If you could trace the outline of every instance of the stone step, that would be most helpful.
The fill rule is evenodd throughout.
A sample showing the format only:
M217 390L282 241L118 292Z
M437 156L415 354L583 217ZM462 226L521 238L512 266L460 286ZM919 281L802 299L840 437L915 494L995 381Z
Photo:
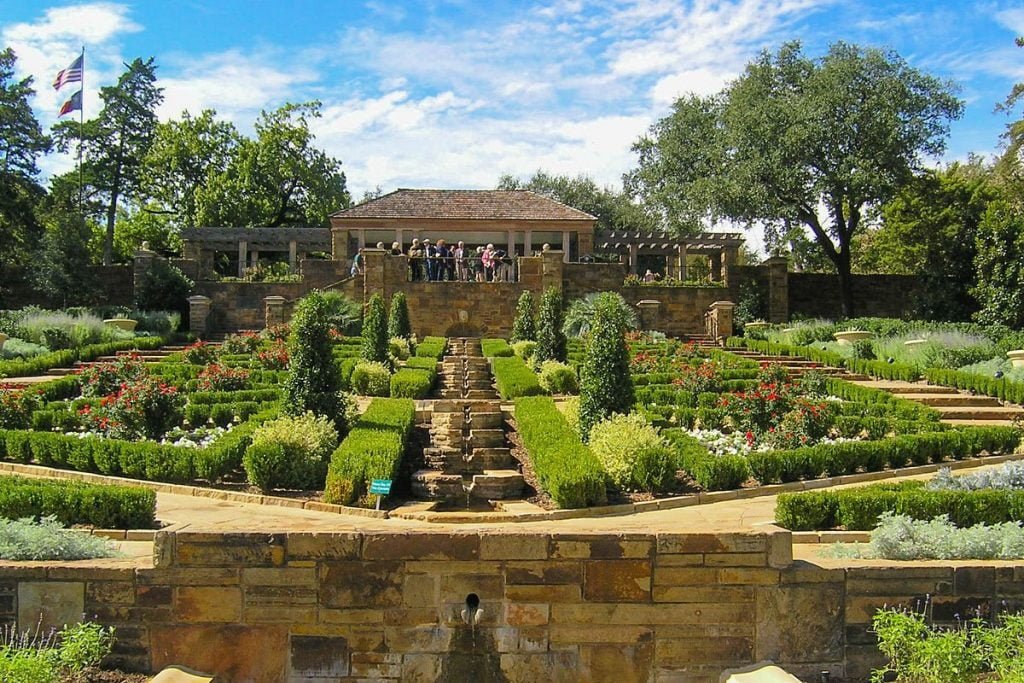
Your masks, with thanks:
M51 368L46 370L44 374L50 376L55 376L59 377L71 375L76 373L80 368L71 367L73 368Z
M469 417L469 423L471 430L488 429L502 429L504 424L504 415L501 411L487 412L477 412L471 410Z
M412 474L411 485L412 491L415 496L425 498L456 499L465 497L465 489L463 485L463 477L459 474L448 474L433 470L420 470Z
M939 411L943 419L971 420L988 422L995 420L1012 420L1016 418L1024 418L1024 408L1013 406L975 407L959 407L935 406L935 410Z
M524 485L524 480L522 474L514 470L489 470L479 474L473 475L470 490L470 497L485 500L500 500L521 498Z
M982 421L967 419L955 419L942 419L941 423L957 426L1014 426L1018 423L1011 419L995 419Z
M497 398L497 392L493 389L470 389L466 394L465 398L473 400L492 399Z
M943 394L935 393L906 393L898 395L903 399L915 401L928 406L937 407L997 407L1002 405L997 399L986 396L963 394L952 392Z
M514 463L511 453L511 449L507 448L474 448L470 457L466 463L468 468L472 471L481 472L488 470L507 469L511 467Z
M868 379L861 383L870 388L883 390L896 395L911 394L947 394L955 390L942 386L905 382Z
M473 448L497 448L504 447L505 443L505 434L503 429L471 429L469 437L470 443Z

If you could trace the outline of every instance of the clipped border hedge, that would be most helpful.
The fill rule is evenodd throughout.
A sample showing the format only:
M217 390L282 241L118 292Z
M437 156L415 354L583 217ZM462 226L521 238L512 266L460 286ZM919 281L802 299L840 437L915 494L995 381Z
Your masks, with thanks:
M481 350L483 355L488 358L501 357L510 357L514 355L514 350L505 339L495 338L485 338L481 340Z
M495 357L490 360L495 379L496 387L500 396L504 400L512 400L520 397L540 395L546 393L540 385L536 373L520 358L514 355L510 357Z
M605 473L597 458L572 429L549 397L526 397L515 400L515 416L518 433L528 454L542 489L562 508L579 508L606 503Z
M930 368L925 371L925 376L929 383L958 389L967 390L1017 404L1024 404L1024 382L1019 382L1003 378L998 378L955 370Z
M703 489L710 491L738 489L750 476L750 468L746 457L738 455L715 456L711 454L701 442L680 429L664 429L661 434L676 448L679 458L679 464Z
M1024 490L928 490L920 480L892 484L878 484L843 490L828 490L781 494L776 503L776 519L779 524L794 531L826 530L841 526L849 530L871 530L876 527L880 516L887 511L920 520L929 520L942 515L948 515L952 523L959 527L1021 521L1024 517Z
M428 369L412 367L401 368L390 377L390 396L396 398L422 399L427 397L432 389L437 376L436 370L432 368Z
M416 356L432 358L439 360L444 354L447 344L447 339L443 337L427 336L416 345Z
M0 476L0 516L9 519L54 517L65 526L81 524L102 528L140 529L153 527L155 523L156 492L147 488L118 485L97 485L74 481L59 481L11 476Z
M372 506L368 493L369 483L374 479L387 479L394 480L398 478L409 435L415 422L415 405L411 399L401 398L377 398L372 401L346 437L332 455L324 488L324 501L328 503L350 505L358 502L367 507Z
M847 358L835 352L808 346L800 346L776 343L748 338L731 337L725 342L728 348L746 348L767 355L804 357L821 364L836 367L844 367L855 373L865 374L883 379L916 382L922 378L922 373L914 366L904 363L889 363L885 361Z
M48 352L29 359L15 359L0 361L0 377L19 377L39 374L51 368L72 366L76 361L91 361L100 356L113 355L118 351L131 350L153 350L163 345L165 341L164 337L155 336L151 337L139 337L128 340L87 345L79 348Z

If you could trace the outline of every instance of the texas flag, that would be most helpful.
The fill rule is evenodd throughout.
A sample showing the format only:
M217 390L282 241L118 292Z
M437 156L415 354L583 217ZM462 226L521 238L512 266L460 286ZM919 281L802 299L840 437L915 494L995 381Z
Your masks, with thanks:
M57 117L61 117L73 111L80 111L82 108L82 91L80 90L73 94L62 106Z
M80 82L83 80L84 62L84 54L76 58L69 66L58 73L52 86L58 91L64 84L75 82Z

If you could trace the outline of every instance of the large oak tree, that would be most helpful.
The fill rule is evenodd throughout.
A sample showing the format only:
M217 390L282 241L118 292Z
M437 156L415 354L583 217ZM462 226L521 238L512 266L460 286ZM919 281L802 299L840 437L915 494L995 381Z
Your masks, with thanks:
M819 60L804 56L799 43L786 43L774 54L763 52L739 78L713 97L687 96L677 100L670 115L659 122L633 146L639 154L639 167L626 176L627 185L650 205L659 208L669 224L686 225L702 220L724 218L750 225L800 223L809 230L840 276L844 316L854 315L851 282L851 243L863 224L864 211L889 199L922 167L923 158L943 153L950 121L962 115L962 103L954 96L952 85L913 68L895 53L836 42Z

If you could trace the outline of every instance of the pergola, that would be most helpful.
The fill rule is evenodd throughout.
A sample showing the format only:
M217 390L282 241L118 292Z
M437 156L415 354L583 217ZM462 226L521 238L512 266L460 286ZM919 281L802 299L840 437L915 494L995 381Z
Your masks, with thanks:
M726 281L728 267L736 264L739 249L744 241L740 233L703 232L687 237L672 236L662 232L616 231L602 231L595 236L595 252L613 252L627 255L631 274L637 274L637 264L640 256L660 256L665 258L666 276L686 280L686 257L691 254L707 256L710 262L711 280L716 281Z
M261 253L287 253L290 267L294 272L299 260L311 252L331 252L331 231L327 228L269 227L246 228L224 227L204 227L182 230L183 257L197 260L200 264L200 274L212 273L214 254L218 252L238 253L238 276L242 277L247 264L256 267Z

